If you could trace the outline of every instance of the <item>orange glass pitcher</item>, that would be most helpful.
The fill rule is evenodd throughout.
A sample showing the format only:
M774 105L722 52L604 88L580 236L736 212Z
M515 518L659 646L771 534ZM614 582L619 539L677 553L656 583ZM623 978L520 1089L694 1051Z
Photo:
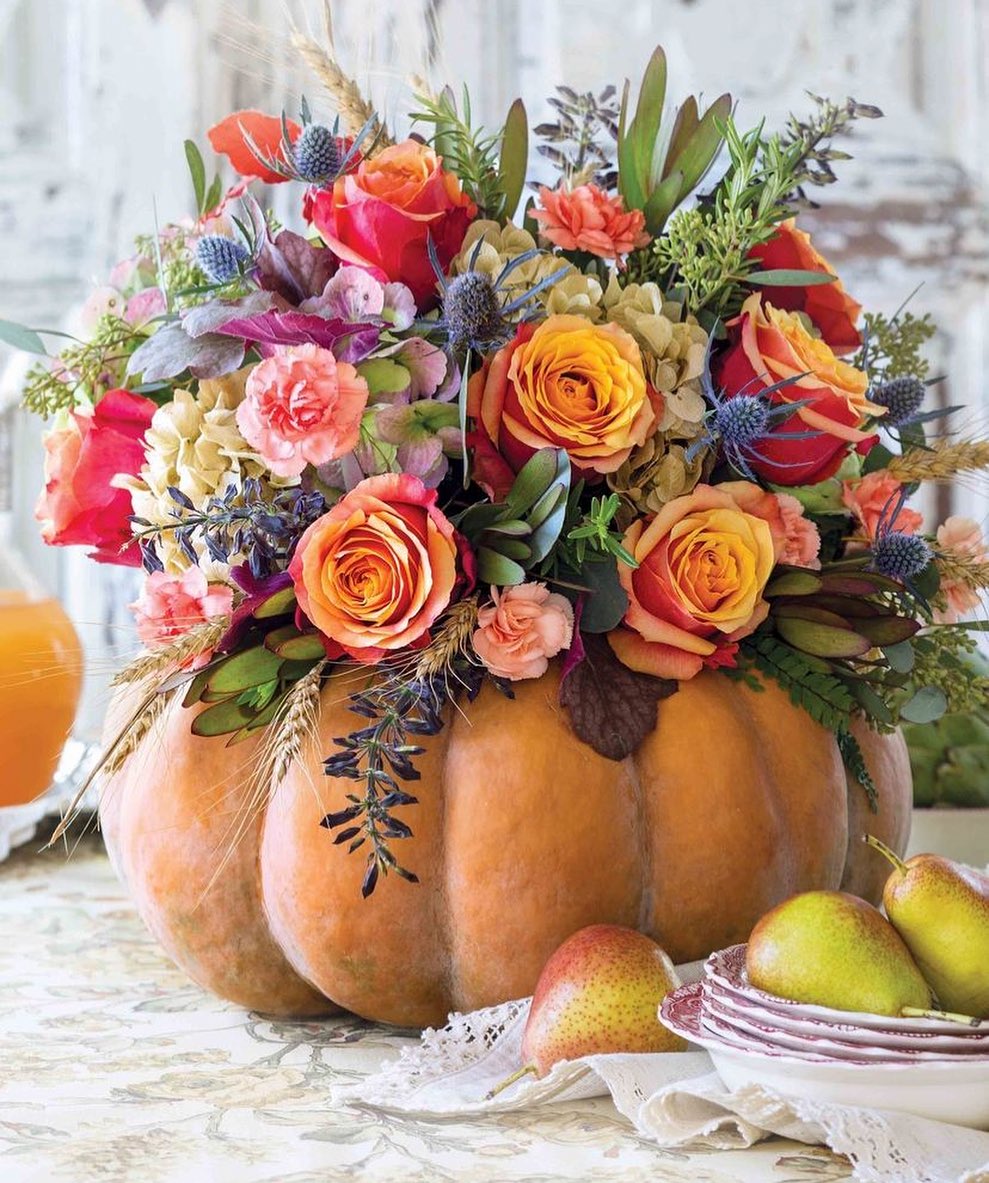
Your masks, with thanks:
M51 783L65 742L72 727L82 687L83 670L82 649L74 627L59 602L32 585L10 548L0 540L0 806L23 804L40 795Z

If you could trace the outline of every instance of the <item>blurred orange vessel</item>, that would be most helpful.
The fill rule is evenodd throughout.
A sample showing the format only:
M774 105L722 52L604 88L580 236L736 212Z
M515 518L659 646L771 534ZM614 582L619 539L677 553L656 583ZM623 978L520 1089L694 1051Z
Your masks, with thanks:
M83 673L82 650L76 631L59 602L39 592L6 586L10 582L8 566L0 555L0 806L23 804L35 798L50 785L64 744L73 724L81 690Z

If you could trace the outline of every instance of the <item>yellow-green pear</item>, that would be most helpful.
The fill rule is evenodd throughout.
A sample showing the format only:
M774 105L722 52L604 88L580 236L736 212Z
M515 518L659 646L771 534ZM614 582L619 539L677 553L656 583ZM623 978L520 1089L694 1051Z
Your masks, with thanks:
M883 902L886 911L945 1010L979 1018L989 1017L989 876L935 854L918 854L905 861L871 835L865 840L884 855L894 867L884 887Z
M522 1042L524 1066L488 1094L489 1098L527 1073L542 1077L558 1062L601 1053L682 1051L687 1047L685 1041L665 1028L658 1019L659 1007L666 994L680 984L670 958L658 944L638 931L615 925L593 925L580 930L565 941L549 958L538 979Z
M902 938L877 909L860 898L839 891L812 891L790 897L765 915L756 925L747 945L746 966L749 983L765 992L799 1002L841 1010L896 1016L904 1007L927 1008L931 1001L931 991Z

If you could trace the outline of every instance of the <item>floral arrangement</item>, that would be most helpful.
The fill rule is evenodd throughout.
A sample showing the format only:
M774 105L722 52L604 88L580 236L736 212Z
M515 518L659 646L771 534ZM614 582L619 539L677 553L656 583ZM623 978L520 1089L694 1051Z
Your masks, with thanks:
M324 49L299 39L338 106L335 122L238 111L210 130L209 143L237 175L231 188L212 182L196 144L185 145L199 213L144 240L86 305L87 335L39 364L27 381L26 405L52 418L39 516L47 542L89 546L94 560L145 568L144 587L132 608L145 652L119 678L140 687L139 704L105 756L117 768L171 696L205 708L190 716L194 733L237 741L266 729L270 777L285 772L324 682L349 667L356 728L325 755L325 774L352 781L348 807L323 819L334 840L366 855L365 895L389 871L412 880L393 847L410 832L419 736L439 730L449 701L471 702L486 679L511 698L513 683L559 670L560 698L579 740L620 761L656 726L656 702L707 670L758 687L771 678L836 737L846 762L868 789L872 781L848 725L856 715L885 730L985 702L989 680L970 674L971 616L989 582L989 551L976 523L953 517L929 531L908 500L920 485L989 469L989 441L952 434L922 351L934 326L906 310L865 315L797 222L812 187L834 181L835 140L878 109L824 101L779 133L737 127L727 94L702 111L693 96L667 114L665 55L656 50L638 89L582 94L562 85L550 101L558 118L533 128L544 184L526 186L530 133L521 101L494 133L473 124L468 95L419 87L406 139L396 139ZM263 207L267 189L299 185L302 232L281 227ZM4 339L46 354L38 333L6 323Z

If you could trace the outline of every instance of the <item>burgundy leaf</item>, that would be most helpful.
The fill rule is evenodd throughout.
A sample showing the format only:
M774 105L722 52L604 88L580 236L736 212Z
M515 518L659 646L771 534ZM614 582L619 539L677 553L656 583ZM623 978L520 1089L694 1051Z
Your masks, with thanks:
M377 345L381 329L377 324L347 322L294 311L280 311L273 309L256 315L235 318L220 326L216 331L225 335L235 336L256 343L262 355L269 356L275 347L312 343L332 351L338 360L356 362L365 359Z
M561 682L560 702L568 712L574 733L600 754L614 761L620 761L633 753L657 725L657 702L677 692L677 681L660 679L630 670L618 660L604 636L600 634L585 634L582 639L585 651L584 659L572 665Z
M338 261L329 249L315 245L307 239L289 230L281 230L269 248L279 252L301 293L300 300L321 295L328 282L337 271Z

